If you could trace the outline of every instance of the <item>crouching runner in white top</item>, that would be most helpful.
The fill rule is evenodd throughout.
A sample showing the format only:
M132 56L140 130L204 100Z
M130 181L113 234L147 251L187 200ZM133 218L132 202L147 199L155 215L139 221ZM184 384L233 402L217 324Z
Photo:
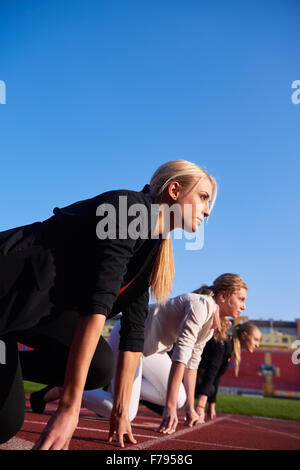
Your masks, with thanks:
M194 410L194 399L197 371L205 344L216 332L220 340L226 340L231 323L226 316L236 318L245 307L247 291L246 285L240 276L233 274L223 274L216 279L211 287L204 286L200 291L207 295L196 293L189 293L168 300L165 305L150 305L145 327L144 350L135 374L130 403L129 414L130 422L134 419L137 413L140 399L159 405L165 405L161 424L157 430L164 433L174 433L178 424L177 409L185 406L186 418L186 424L190 426L204 422L203 418ZM101 416L109 418L113 407L114 379L107 390L84 391L82 405ZM111 332L108 341L116 357L118 353L120 321L118 321ZM167 352L173 349L172 360Z

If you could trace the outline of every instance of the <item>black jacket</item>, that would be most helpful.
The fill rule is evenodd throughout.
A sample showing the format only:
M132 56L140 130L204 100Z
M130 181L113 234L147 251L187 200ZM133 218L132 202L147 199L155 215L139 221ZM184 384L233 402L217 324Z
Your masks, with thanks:
M71 310L81 315L102 314L109 318L122 311L123 315L121 333L120 349L139 351L143 351L144 324L148 310L149 292L149 279L161 242L161 237L155 239L151 238L151 223L154 224L157 211L150 210L157 201L149 194L149 185L140 192L126 190L110 191L90 199L81 201L61 209L55 207L54 214L50 219L0 233L0 334L29 328L42 321L47 322L48 316L59 315L61 311ZM137 221L138 214L124 218L125 212L119 206L120 196L127 196L127 209L134 204L142 204L147 210L140 219L140 226L148 227L148 237L134 239L126 235L127 229ZM115 239L99 239L95 232L99 222L104 221L107 213L97 216L96 211L99 206L104 203L115 209L116 221ZM121 294L119 290L131 283Z
M216 341L213 337L206 343L198 369L196 389L196 398L200 395L207 395L209 403L215 403L221 376L223 375L229 366L233 351L233 340L229 339L222 342Z

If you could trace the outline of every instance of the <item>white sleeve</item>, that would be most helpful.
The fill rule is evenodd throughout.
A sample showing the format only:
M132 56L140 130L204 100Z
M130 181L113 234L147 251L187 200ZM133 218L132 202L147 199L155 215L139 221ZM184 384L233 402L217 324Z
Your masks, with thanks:
M198 369L199 364L201 360L203 350L205 346L208 341L212 336L214 330L211 330L211 331L207 336L204 341L201 342L197 344L194 348L192 352L192 354L187 364L186 363L187 368L192 369Z
M197 340L204 324L209 319L209 304L204 298L194 297L196 298L191 298L187 304L184 318L181 324L179 333L172 356L172 360L183 363L192 369L197 369L199 363L201 358L203 348L207 340L206 339L203 343Z

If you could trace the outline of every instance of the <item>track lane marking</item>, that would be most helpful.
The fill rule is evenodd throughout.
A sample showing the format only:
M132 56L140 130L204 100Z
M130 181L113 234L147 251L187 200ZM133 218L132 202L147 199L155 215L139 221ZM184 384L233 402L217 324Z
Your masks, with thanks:
M208 423L206 423L189 428L181 430L169 435L163 435L162 437L156 438L152 438L151 440L138 444L134 445L127 449L134 450L141 450L145 449L162 442L173 439L175 438L177 441L177 437L181 436L194 431L197 429L198 430L202 430L203 428L224 420L228 418L229 414L228 416L217 418L215 420L211 421Z
M297 440L300 440L300 436L296 436L292 434L281 431L274 430L267 427L260 426L253 424L250 422L248 422L247 425L249 425L253 428L261 430L265 432L273 433L277 434L282 435L293 438ZM242 422L237 419L231 418L228 420L239 424L243 424Z
M103 433L109 433L109 429L100 429L87 427L81 426L77 426L75 430L80 430L93 431ZM46 422L29 420L24 420L24 423L38 424L45 425L48 423ZM134 433L135 436L148 438L155 439L159 439L159 437L154 436L150 435L146 435ZM29 432L31 431L27 431L25 432ZM75 436L74 436L75 438L77 437Z
M240 450L260 450L255 448L250 448L241 446L237 446L226 444L220 444L209 442L196 441L188 440L184 441L179 439L172 439L181 443L185 442L189 444L199 444L207 446L223 447Z
M18 438L15 436L8 441L4 443L0 444L0 450L31 450L33 445L33 443L24 439Z

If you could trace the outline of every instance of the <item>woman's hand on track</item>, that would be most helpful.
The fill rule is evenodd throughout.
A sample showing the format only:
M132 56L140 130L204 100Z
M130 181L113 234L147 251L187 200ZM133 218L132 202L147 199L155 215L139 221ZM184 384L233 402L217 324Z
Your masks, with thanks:
M155 431L160 432L166 434L170 434L175 433L178 422L177 412L176 409L169 408L165 408L162 417L162 421L160 425Z
M199 416L199 415L194 408L193 410L189 411L186 411L186 413L185 424L190 427L192 427L198 424L203 424L204 422L204 416Z
M199 424L204 424L205 422L205 409L202 407L200 407L196 406L196 413L198 414L199 418Z
M208 418L211 420L215 419L217 415L216 414L215 403L209 403L207 411Z
M117 414L112 413L110 420L110 426L108 442L112 442L115 431L116 433L116 439L120 446L124 448L124 439L129 443L136 444L137 442L133 436L130 422L128 416L117 416Z
M78 413L74 412L69 409L62 408L58 408L54 415L50 419L41 434L40 437L33 447L33 450L68 450L70 441L78 423L79 416Z

